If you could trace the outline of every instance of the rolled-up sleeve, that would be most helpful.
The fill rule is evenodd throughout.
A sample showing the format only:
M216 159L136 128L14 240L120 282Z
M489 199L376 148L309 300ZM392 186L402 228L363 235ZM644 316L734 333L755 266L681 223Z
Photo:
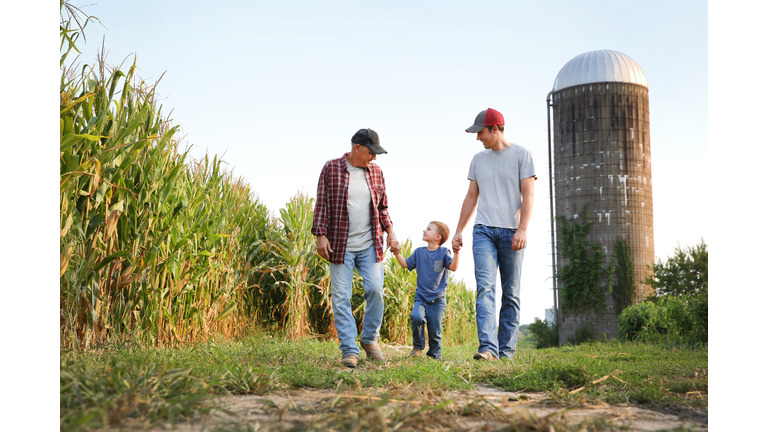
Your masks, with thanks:
M317 196L315 206L313 219L312 234L316 236L327 236L328 218L326 176L328 165L327 163L323 168L320 175L317 188Z
M382 197L378 205L379 221L383 231L393 226L390 216L388 208L388 200L387 196L385 180L383 174L381 175L382 191Z

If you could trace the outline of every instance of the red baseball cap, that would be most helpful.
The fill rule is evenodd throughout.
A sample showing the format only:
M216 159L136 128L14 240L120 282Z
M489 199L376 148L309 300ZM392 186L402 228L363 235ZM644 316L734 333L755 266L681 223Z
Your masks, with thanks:
M491 108L489 108L480 112L476 117L473 125L466 129L466 132L471 133L476 133L480 131L487 126L500 125L504 125L505 123L503 116L500 112Z

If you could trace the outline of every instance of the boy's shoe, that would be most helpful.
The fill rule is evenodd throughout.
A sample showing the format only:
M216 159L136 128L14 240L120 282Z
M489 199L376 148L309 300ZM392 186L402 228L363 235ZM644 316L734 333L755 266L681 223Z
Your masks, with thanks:
M413 349L411 350L409 356L413 357L422 355L421 354L422 350L413 348L415 349Z
M363 348L366 353L368 359L376 361L380 361L384 359L382 352L377 342L373 342L372 344L367 344L360 342Z
M356 355L351 354L346 356L341 360L341 363L345 366L349 368L356 368L358 361L358 359Z
M476 360L483 360L496 361L498 360L491 352L485 351L487 352L479 352L474 354L473 358Z

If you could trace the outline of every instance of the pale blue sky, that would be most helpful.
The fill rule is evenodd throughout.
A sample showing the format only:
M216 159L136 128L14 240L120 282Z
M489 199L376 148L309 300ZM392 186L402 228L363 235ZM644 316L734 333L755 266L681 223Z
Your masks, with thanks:
M588 50L609 49L627 54L641 66L649 82L656 256L667 258L676 244L691 245L706 235L706 223L698 216L706 210L706 193L701 187L707 154L707 11L705 1L621 3L613 1L571 2L485 2L480 6L466 2L396 1L378 5L370 2L257 2L139 1L78 2L85 12L101 20L88 26L81 62L92 63L104 35L109 64L137 61L140 76L151 83L165 73L158 89L165 110L182 129L196 157L208 152L224 156L236 175L244 177L271 211L278 211L299 189L313 196L322 163L347 151L352 133L365 126L377 130L388 153L378 158L386 176L392 217L400 240L412 236L419 245L421 231L430 220L444 220L454 231L467 186L467 171L472 155L483 148L474 135L464 132L479 111L491 106L505 114L508 139L533 150L539 176L522 281L522 323L530 323L552 305L547 163L546 97L559 70L568 60ZM465 248L457 276L474 287L471 248Z

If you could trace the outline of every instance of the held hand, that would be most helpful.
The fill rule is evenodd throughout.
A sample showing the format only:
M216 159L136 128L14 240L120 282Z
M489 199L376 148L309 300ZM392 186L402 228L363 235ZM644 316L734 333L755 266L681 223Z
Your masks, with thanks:
M463 236L461 232L457 232L454 236L452 242L452 246L454 250L454 251L460 249L463 245Z
M393 254L397 254L400 253L400 245L394 233L392 232L392 233L388 234L387 242L390 250Z
M512 248L515 252L521 250L526 247L527 243L527 229L518 229L513 237L512 244Z
M330 253L333 252L331 248L328 240L326 236L317 236L317 253L322 257L328 261L330 261Z

